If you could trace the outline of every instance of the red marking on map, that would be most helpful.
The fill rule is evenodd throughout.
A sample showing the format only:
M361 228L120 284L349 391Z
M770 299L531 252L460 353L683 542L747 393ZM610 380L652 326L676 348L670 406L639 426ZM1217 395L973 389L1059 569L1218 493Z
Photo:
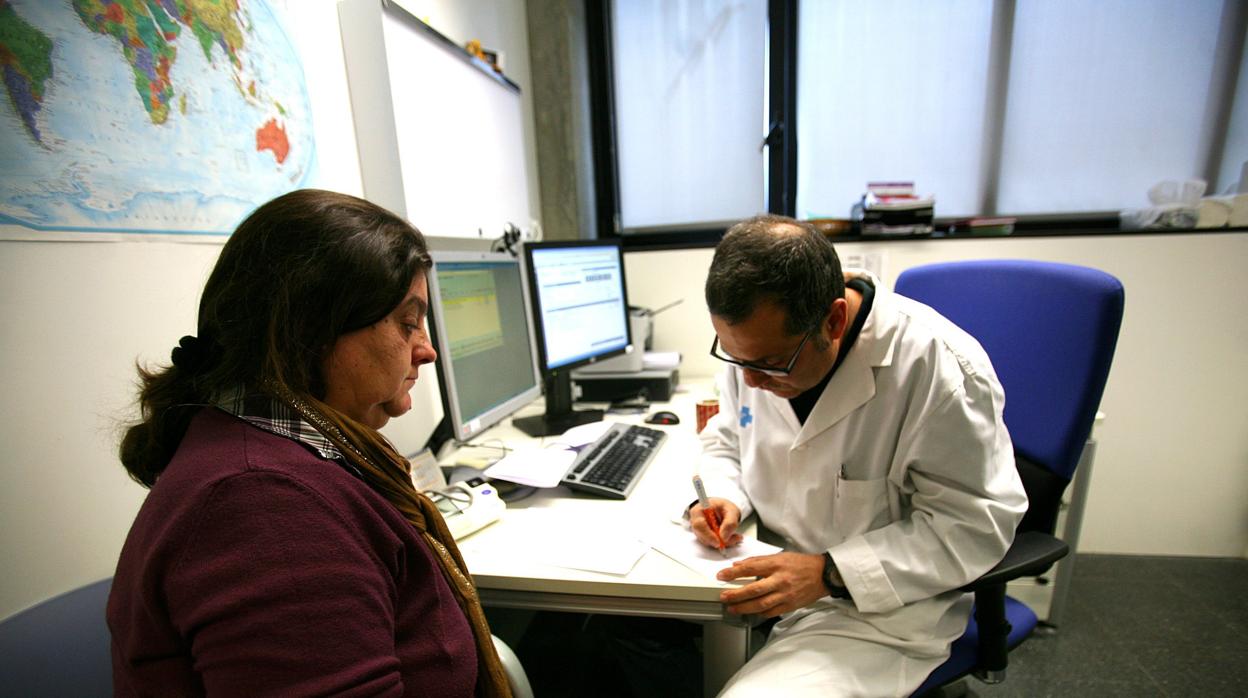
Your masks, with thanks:
M256 151L270 150L274 155L278 164L282 164L288 155L290 147L284 127L278 124L275 119L271 118L260 128L256 132Z

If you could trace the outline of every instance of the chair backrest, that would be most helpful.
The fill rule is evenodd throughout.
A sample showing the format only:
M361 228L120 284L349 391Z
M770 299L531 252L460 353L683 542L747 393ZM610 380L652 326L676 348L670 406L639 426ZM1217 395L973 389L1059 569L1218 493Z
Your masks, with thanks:
M986 260L934 264L908 269L899 276L894 290L899 294L929 305L977 339L986 350L1005 390L1005 421L1015 445L1016 454L1058 477L1057 496L1071 478L1093 425L1113 358L1124 307L1124 287L1115 277L1099 270L1074 265L1024 260Z
M112 696L111 637L105 621L105 610L112 579L108 578L71 591L43 602L0 622L0 692L6 695L91 696Z
M509 682L513 698L534 698L530 682L518 656L503 640L495 635L491 635L493 643L500 659Z

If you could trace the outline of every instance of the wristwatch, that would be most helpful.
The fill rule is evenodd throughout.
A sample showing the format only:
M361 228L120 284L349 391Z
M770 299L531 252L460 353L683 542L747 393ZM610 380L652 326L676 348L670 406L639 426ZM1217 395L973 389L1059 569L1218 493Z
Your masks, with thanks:
M829 552L823 552L823 565L822 580L832 598L843 599L847 599L851 597L849 590L843 584L843 580Z

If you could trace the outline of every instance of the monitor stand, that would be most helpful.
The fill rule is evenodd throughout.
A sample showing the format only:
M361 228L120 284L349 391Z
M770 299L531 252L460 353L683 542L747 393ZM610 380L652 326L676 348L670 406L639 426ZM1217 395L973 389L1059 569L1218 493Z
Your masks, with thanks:
M543 380L544 385L546 409L545 414L516 418L512 420L513 425L529 436L537 437L561 434L574 426L603 420L604 411L600 409L573 410L571 371L566 369L547 372Z

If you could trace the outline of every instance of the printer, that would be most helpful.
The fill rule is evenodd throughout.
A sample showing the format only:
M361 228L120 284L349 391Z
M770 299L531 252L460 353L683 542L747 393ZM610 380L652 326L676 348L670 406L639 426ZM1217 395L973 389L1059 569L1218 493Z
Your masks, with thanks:
M652 316L676 304L674 303L655 311L630 305L630 327L633 343L624 354L574 370L571 377L573 382L580 390L579 400L589 402L619 402L637 400L648 402L665 402L671 399L679 380L678 367L679 359L672 361L670 352L661 355L649 354L643 349L651 346Z

